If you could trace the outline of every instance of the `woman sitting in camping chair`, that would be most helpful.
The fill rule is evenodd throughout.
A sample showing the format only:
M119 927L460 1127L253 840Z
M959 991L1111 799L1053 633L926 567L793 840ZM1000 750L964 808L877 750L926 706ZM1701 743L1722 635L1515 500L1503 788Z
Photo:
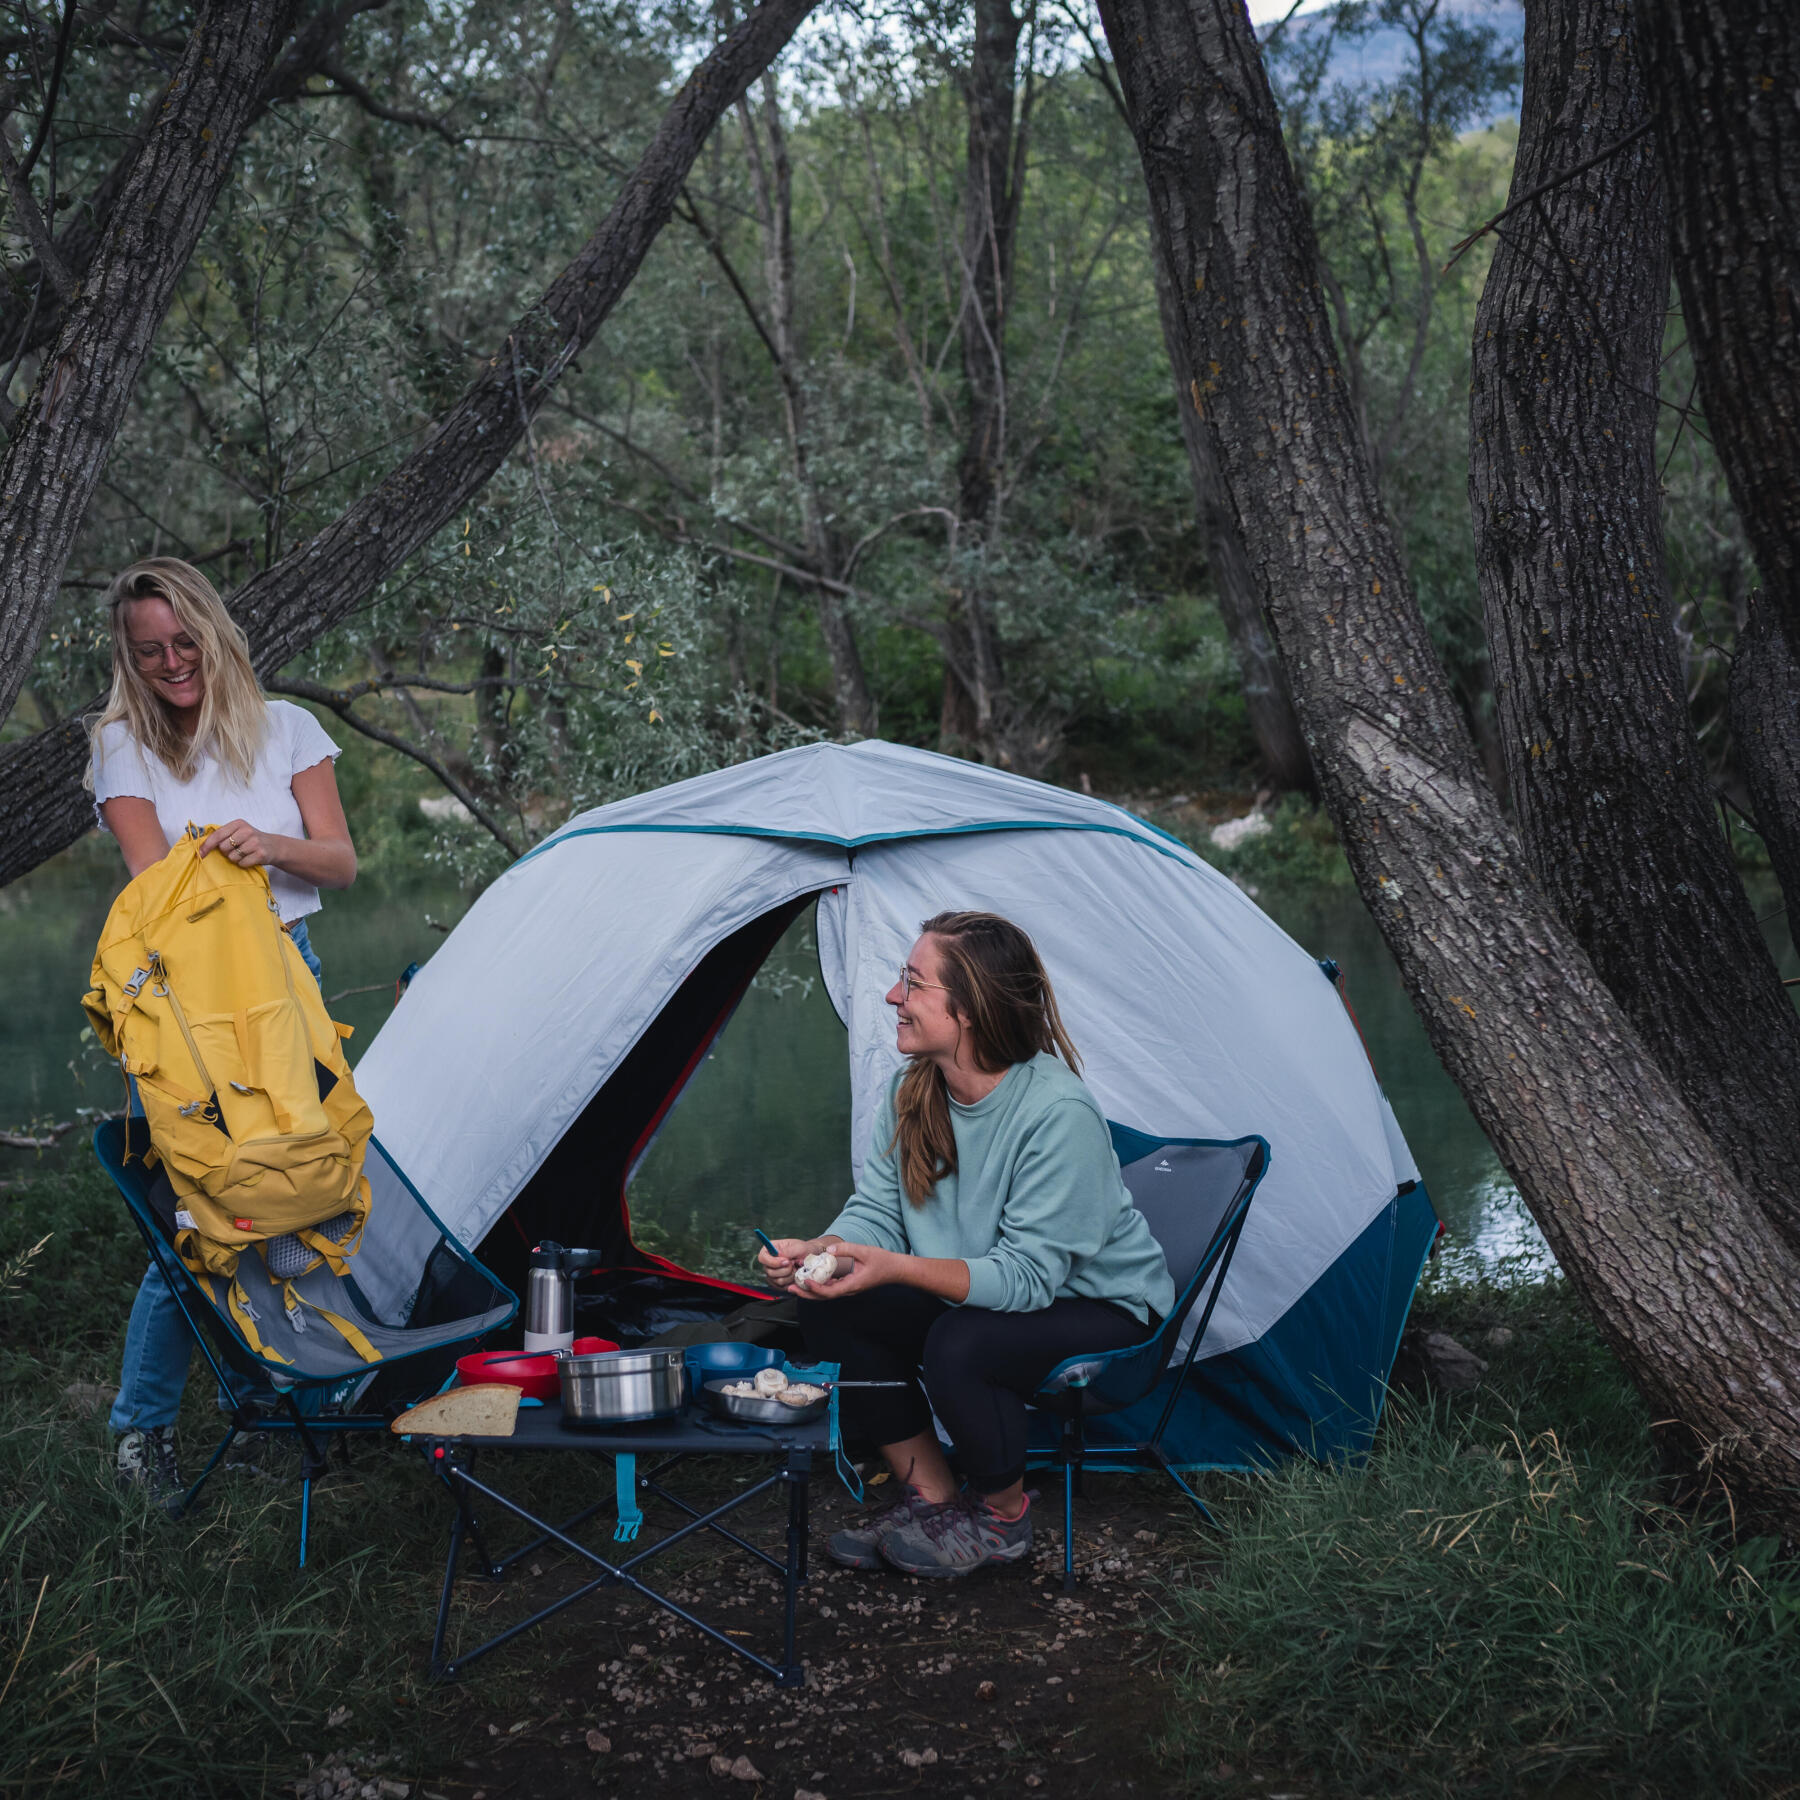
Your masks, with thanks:
M903 1494L860 1527L837 1532L827 1550L842 1565L945 1577L1026 1555L1033 1535L1025 1479L1027 1399L1066 1356L1126 1347L1152 1333L1175 1300L1162 1250L1129 1199L1102 1111L1083 1083L1043 965L1025 931L992 913L946 912L927 920L886 1002L896 1008L898 1049L910 1059L886 1094L858 1188L827 1232L811 1240L782 1239L759 1256L772 1281L795 1292L809 1352L841 1365L843 1379L897 1384L842 1393L845 1435L878 1445ZM948 1430L968 1474L960 1493L932 1425L933 1410ZM823 1251L837 1258L836 1275L795 1285L802 1260Z

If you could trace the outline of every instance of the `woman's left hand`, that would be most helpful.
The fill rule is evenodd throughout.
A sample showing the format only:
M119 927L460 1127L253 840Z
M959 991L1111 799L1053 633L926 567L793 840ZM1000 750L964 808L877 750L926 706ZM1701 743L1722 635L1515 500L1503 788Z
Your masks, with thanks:
M222 851L230 861L243 869L264 866L272 862L281 841L273 834L263 834L244 819L236 819L227 824L217 827L202 840L198 853L202 858L214 849Z

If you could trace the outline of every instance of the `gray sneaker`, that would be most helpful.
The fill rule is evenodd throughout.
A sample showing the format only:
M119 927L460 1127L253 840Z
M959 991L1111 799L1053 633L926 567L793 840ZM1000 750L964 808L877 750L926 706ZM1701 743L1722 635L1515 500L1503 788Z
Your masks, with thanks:
M860 1526L847 1527L833 1534L827 1543L827 1555L842 1566L858 1569L872 1569L884 1566L880 1546L889 1535L911 1523L930 1507L916 1488L905 1486L900 1498L870 1513Z
M988 1564L1016 1562L1030 1551L1033 1533L1029 1498L1017 1520L1005 1521L978 1498L956 1500L944 1506L921 1509L910 1524L883 1538L880 1551L889 1564L905 1573L927 1577L958 1577Z
M176 1459L173 1425L150 1428L132 1428L117 1438L115 1476L122 1487L143 1486L158 1503L169 1506L181 1497L183 1486Z

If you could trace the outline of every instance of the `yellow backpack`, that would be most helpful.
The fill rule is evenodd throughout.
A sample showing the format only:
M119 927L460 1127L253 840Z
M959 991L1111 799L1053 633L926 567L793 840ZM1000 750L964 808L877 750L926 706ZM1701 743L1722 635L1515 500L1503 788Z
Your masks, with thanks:
M373 1118L354 1085L340 1042L351 1030L330 1020L317 983L284 928L265 870L238 868L223 853L196 854L208 828L191 825L163 859L130 882L112 906L96 951L85 1007L101 1045L136 1082L151 1136L148 1162L162 1161L175 1195L175 1250L196 1276L221 1278L230 1312L258 1354L285 1361L262 1346L237 1273L242 1250L257 1244L290 1312L303 1302L292 1282L324 1262L340 1278L357 1247L371 1202L362 1166ZM326 1314L352 1342L362 1334ZM272 1239L284 1239L279 1260L268 1249Z

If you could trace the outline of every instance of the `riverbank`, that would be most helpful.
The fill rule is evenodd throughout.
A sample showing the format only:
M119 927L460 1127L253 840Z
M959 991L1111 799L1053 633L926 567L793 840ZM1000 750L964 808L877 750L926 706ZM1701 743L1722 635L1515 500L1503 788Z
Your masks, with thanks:
M1295 1465L1258 1480L1208 1479L1227 1534L1204 1534L1167 1489L1143 1480L1095 1479L1077 1517L1084 1584L1071 1608L1056 1587L1056 1509L1044 1506L1035 1564L944 1588L826 1573L810 1587L806 1643L825 1683L792 1706L635 1601L599 1594L450 1689L430 1683L424 1666L444 1531L441 1500L410 1455L385 1443L324 1483L315 1501L313 1561L296 1572L297 1495L287 1481L243 1473L219 1479L188 1521L173 1523L112 1487L102 1410L142 1252L105 1180L73 1159L15 1184L0 1211L0 1672L8 1729L0 1735L0 1792L229 1796L316 1792L326 1770L456 1800L507 1793L655 1796L738 1791L711 1759L747 1757L767 1794L973 1793L1022 1785L1050 1800L1114 1793L1302 1794L1779 1793L1800 1752L1800 1584L1766 1544L1734 1542L1715 1499L1689 1512L1659 1479L1643 1410L1562 1283L1429 1282L1414 1322L1451 1330L1490 1362L1472 1394L1397 1398L1366 1473L1345 1476ZM185 1458L194 1465L218 1430L210 1392L193 1380L181 1425ZM466 1629L523 1603L470 1587ZM753 1630L773 1598L749 1583L728 1594ZM728 1568L697 1554L679 1580L735 1584ZM849 1503L832 1489L816 1522L828 1530ZM568 1574L547 1556L531 1583Z

